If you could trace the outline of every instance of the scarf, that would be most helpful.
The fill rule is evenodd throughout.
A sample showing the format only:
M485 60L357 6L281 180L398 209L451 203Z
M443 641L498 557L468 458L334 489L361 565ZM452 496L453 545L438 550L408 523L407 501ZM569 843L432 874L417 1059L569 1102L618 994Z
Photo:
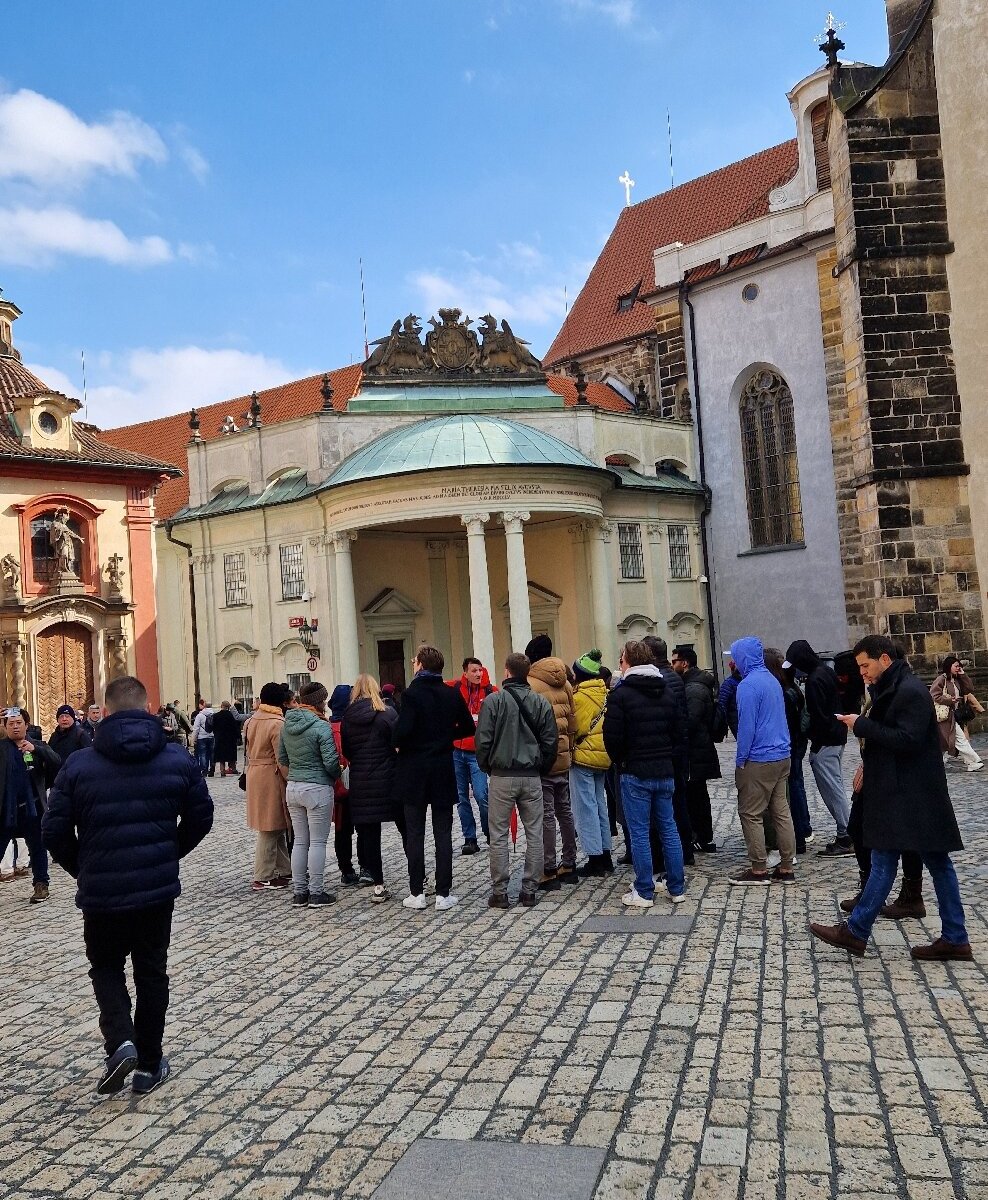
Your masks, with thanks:
M0 814L0 826L5 830L14 830L22 827L22 822L19 818L20 810L25 809L25 818L29 820L37 815L34 792L29 774L20 750L10 741L5 741L6 751L3 804Z

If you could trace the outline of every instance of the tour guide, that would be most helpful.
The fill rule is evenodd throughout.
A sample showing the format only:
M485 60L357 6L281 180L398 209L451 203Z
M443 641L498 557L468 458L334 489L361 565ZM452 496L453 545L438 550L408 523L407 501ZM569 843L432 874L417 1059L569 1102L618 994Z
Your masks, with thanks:
M871 849L871 874L847 922L832 926L810 924L815 937L862 957L871 929L895 882L900 853L911 850L920 855L931 875L940 907L943 934L930 945L911 948L913 959L973 961L957 880L948 852L964 848L948 793L933 701L925 684L914 675L905 659L897 659L895 646L889 638L873 634L860 640L853 650L862 676L873 692L869 716L838 715L839 719L859 738L863 738L862 763L854 785L864 796L863 843Z

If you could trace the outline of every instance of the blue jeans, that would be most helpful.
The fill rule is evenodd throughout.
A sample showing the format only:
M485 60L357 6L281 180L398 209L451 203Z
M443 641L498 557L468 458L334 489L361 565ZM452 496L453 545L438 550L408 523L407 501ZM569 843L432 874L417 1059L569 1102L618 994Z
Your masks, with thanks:
M812 831L812 827L803 774L803 759L805 755L805 743L803 753L797 756L794 752L791 756L789 782L789 805L797 840L805 839Z
M673 813L672 800L675 788L674 778L644 779L632 775L621 774L621 792L622 804L631 837L631 851L635 873L635 889L640 896L650 900L654 895L653 867L649 835L650 826L654 824L661 838L668 889L672 895L682 894L685 887L684 865L682 844Z
M861 898L847 922L849 929L855 937L867 941L881 908L885 903L896 881L900 852L871 849L871 870ZM948 854L942 853L924 853L921 857L931 876L939 904L943 938L946 942L961 945L969 942L956 874Z
M484 837L489 839L488 806L488 777L478 766L475 752L454 748L453 758L458 794L458 813L464 840L476 840L477 836L476 824L470 799L471 787L479 810L481 827Z
M199 737L195 743L195 750L196 760L204 776L213 770L214 764L213 758L214 748L214 737Z
M574 820L583 850L589 855L594 856L611 851L611 838L605 786L605 771L574 765L570 770L570 796Z

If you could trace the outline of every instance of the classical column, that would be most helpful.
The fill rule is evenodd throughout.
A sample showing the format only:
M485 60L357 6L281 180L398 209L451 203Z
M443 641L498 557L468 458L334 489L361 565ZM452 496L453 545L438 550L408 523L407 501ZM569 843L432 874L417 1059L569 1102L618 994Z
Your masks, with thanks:
M589 535L591 555L592 590L594 609L594 641L603 654L603 661L613 669L616 664L615 644L616 640L612 601L613 582L610 561L609 544L613 529L609 522L602 521L591 527Z
M531 517L528 511L505 511L501 515L506 540L508 593L511 640L511 650L522 653L532 636L531 619L523 529L523 523Z
M25 663L23 643L19 637L4 641L3 645L9 656L10 671L8 697L8 703L16 707L27 707Z
M336 592L339 638L339 673L342 681L352 683L360 672L358 631L352 560L351 545L358 535L351 531L340 531L330 534L335 553Z
M467 530L470 585L472 639L472 654L483 662L492 673L495 669L493 632L488 569L485 539L485 524L491 518L487 512L462 516L462 521Z

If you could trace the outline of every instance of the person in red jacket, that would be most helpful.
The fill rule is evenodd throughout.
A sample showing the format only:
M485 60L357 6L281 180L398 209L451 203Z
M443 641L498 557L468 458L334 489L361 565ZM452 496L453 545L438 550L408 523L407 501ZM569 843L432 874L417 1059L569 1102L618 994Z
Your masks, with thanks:
M453 756L458 796L458 811L464 842L461 853L469 856L479 851L476 824L470 798L471 787L478 807L483 835L489 842L488 809L488 776L478 767L475 750L475 738L471 736L454 742ZM459 688L476 726L483 700L498 689L491 683L488 671L478 658L468 657L463 660L461 678L457 681L449 681L448 686Z

